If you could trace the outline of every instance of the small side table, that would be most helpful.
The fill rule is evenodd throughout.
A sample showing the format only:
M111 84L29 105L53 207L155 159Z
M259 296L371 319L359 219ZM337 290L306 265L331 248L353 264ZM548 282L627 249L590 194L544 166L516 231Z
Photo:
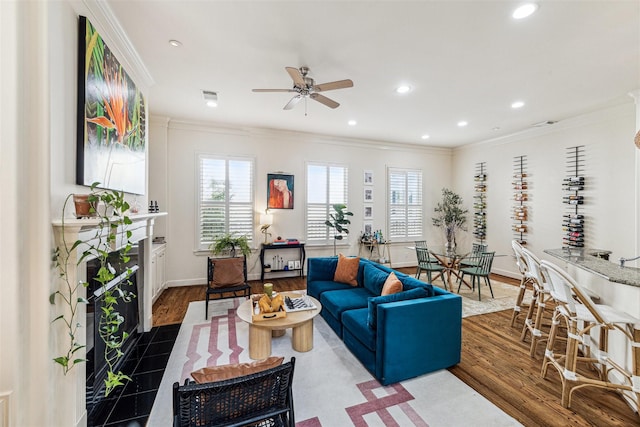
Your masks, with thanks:
M389 247L390 241L379 242L375 240L371 241L363 241L359 242L359 256L364 257L370 260L378 262L382 264L389 264L389 267L391 267L391 256ZM385 262L381 262L382 259Z
M265 273L284 272L296 272L301 277L303 276L304 266L306 257L305 244L303 243L298 243L296 244L263 244L261 248L260 255L261 281L264 281ZM300 262L300 268L287 269L281 268L275 268L272 264L272 269L268 272L264 270L265 260L265 251L282 250L287 249L297 249Z

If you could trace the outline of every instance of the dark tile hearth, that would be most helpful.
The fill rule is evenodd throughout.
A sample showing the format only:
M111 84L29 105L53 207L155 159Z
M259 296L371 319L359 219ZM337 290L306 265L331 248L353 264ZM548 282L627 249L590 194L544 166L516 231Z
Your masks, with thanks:
M128 358L123 364L122 371L128 374L132 379L124 386L114 392L112 396L102 401L89 417L88 426L115 427L115 426L130 427L144 426L150 413L168 360L180 328L180 324L155 327L140 336L134 349L129 353Z

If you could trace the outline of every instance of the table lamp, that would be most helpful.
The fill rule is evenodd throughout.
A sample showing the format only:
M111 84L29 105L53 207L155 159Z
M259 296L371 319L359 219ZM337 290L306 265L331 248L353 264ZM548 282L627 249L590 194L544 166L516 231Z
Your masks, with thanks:
M271 236L271 233L268 233L268 228L272 225L273 221L273 215L269 214L267 209L264 214L260 214L260 217L261 231L264 235L264 244L267 244L267 236Z

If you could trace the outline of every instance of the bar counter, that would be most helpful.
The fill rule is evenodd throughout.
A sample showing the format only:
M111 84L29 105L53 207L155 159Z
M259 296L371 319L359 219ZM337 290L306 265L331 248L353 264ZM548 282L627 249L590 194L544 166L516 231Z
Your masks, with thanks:
M618 283L631 286L640 287L640 268L626 266L622 267L617 263L609 261L599 256L608 255L611 251L588 248L563 248L561 249L545 249L544 253L548 254L603 278L611 282Z

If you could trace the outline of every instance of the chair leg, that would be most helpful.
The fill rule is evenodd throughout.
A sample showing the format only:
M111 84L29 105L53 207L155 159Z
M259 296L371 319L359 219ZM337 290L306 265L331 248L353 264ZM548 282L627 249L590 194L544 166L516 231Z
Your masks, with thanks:
M432 275L430 270L426 270L427 273L428 283L432 283Z
M457 293L459 293L462 285L463 279L465 274L466 273L462 272L458 280L458 288Z
M480 277L478 276L474 276L474 287L475 285L475 280L477 279L478 291L479 299L477 300L481 301L481 288Z
M539 297L538 293L534 291L526 316L524 320L523 326L520 339L523 343L526 339L526 335L532 329L533 321L534 314L537 307L538 301L538 297Z
M416 273L415 278L419 280L420 278L421 273L421 269L419 265L417 268L417 272Z
M513 313L512 312L511 324L512 328L515 324L516 318L520 314L521 310L522 301L523 301L526 290L526 283L525 285L526 278L523 276L520 283L520 288L516 300Z
M208 318L208 314L209 298L209 293L206 294L205 305L205 320L209 319Z
M485 281L489 288L490 289L491 297L494 298L494 296L490 280L489 275L485 276Z

